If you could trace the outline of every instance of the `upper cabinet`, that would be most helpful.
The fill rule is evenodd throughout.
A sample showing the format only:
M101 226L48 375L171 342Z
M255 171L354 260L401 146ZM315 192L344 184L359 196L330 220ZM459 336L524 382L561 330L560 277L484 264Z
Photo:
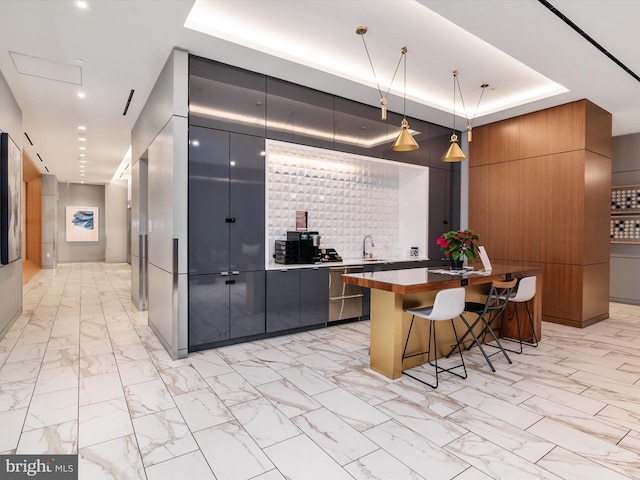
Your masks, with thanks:
M330 149L334 149L334 97L328 94L278 79L267 77L267 138Z
M264 220L265 201L264 138L257 137L192 126L189 131L189 273L194 274L208 274L229 271L251 271L264 269Z
M190 56L189 88L189 124L264 137L265 129L266 76L201 58Z

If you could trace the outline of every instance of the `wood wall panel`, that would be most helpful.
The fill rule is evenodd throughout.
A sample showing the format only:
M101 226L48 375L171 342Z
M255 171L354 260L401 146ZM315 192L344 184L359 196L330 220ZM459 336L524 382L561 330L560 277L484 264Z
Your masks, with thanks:
M572 103L474 129L474 137L470 147L469 182L469 226L479 233L490 257L497 262L540 266L544 273L542 316L544 320L581 327L608 317L609 222L611 170L610 157L585 149L586 144L603 153L610 152L610 115L587 100ZM514 131L519 139L519 153L512 159Z
M32 262L39 267L42 265L42 210L41 204L42 190L42 183L41 176L39 176L27 183L26 202L26 231L25 235L26 245L26 259Z
M610 206L611 200L611 183L612 171L611 158L594 153L586 150L585 157L585 165L584 178L585 192L584 215L584 236L585 250L583 260L583 264L608 263L610 258L610 237L609 228L603 230L602 225L609 225L611 210Z
M474 139L478 133L484 140L481 142L470 142L469 147L470 151L469 160L471 166L477 166L513 160L519 158L520 132L520 124L518 119L508 119L506 120L474 128L473 133Z
M26 191L24 194L26 198L26 206L24 214L26 220L23 235L23 253L24 259L32 262L37 267L41 266L42 249L41 245L42 241L42 202L41 198L42 190L42 185L41 174L34 164L27 152L23 150L22 154L23 164L23 179L26 183Z
M587 101L585 106L587 119L586 124L586 143L585 148L590 151L608 158L612 158L612 143L611 139L612 133L612 116L606 111L591 102Z
M519 158L529 158L557 153L584 149L585 143L585 105L583 100L540 111L519 117L520 121L520 145Z
M609 261L602 263L584 266L583 277L583 293L582 316L581 320L584 327L596 322L590 322L591 319L601 319L608 318L610 285L610 266Z

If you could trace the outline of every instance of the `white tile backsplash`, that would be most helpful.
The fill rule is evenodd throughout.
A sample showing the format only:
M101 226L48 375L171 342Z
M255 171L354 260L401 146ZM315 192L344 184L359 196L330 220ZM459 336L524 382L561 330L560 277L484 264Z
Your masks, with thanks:
M406 257L410 246L419 246L422 253L426 252L428 185L428 168L377 159L351 154L267 140L266 173L268 263L273 261L274 240L286 238L286 231L295 230L295 215L297 210L308 211L308 228L321 234L321 247L334 247L343 258L359 258L362 254L362 242L365 235L372 235L375 245L372 250L376 257Z

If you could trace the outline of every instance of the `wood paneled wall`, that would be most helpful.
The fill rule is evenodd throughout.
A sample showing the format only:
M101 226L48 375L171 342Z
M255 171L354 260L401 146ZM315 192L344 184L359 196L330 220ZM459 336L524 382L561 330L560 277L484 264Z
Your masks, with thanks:
M608 317L609 295L609 224L611 169L611 115L588 100L575 102L475 128L469 156L469 227L479 233L490 257L497 263L514 263L540 266L544 273L542 292L542 315L544 320L575 326L583 327Z
M23 234L23 255L25 259L33 262L35 266L40 267L42 262L42 180L40 172L36 168L27 152L23 150L23 179L26 183L26 192L22 193L26 196L26 230Z

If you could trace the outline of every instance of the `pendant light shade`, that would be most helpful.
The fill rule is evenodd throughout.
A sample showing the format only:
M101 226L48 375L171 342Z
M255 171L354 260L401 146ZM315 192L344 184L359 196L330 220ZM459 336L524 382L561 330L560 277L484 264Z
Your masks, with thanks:
M455 111L456 89L456 83L458 76L459 71L455 70L453 72L453 100L454 98L453 107L453 132L450 141L450 145L448 149L445 154L441 157L441 161L446 162L459 162L466 159L466 157L458 144L458 137L455 131L455 120L456 116ZM458 86L459 89L459 83Z
M403 47L401 51L404 62L404 82L403 105L403 119L401 122L401 131L395 142L391 147L391 151L396 151L403 152L416 150L420 147L408 130L409 124L406 118L406 58L407 48Z
M409 125L407 120L403 119L401 123L401 131L399 135L394 143L391 147L391 150L396 151L410 151L415 150L419 148L419 146L408 130Z
M458 138L455 133L451 136L450 145L447 151L441 159L444 162L458 162L466 159L466 157L462 151L458 144Z

